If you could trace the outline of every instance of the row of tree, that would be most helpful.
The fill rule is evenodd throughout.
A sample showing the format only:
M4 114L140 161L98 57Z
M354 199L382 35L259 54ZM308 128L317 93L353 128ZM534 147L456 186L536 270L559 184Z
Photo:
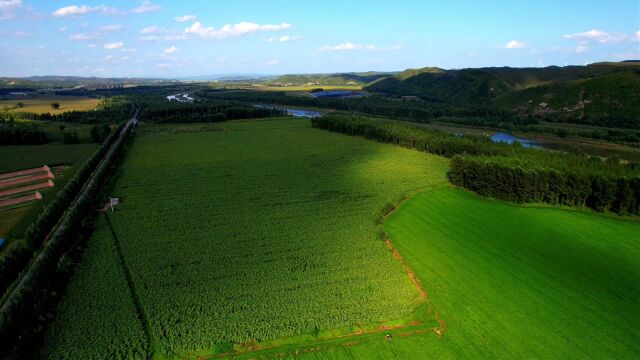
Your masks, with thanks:
M556 205L579 206L585 206L601 212L612 211L621 214L640 214L640 176L631 177L623 175L577 171L571 167L560 169L549 167L527 165L523 163L517 164L509 164L494 158L457 155L452 158L449 176L453 184L466 188L481 195L521 203L546 203Z
M105 154L116 139L119 131L114 131L105 141L81 167L69 181L63 189L57 193L55 199L48 204L39 215L37 219L26 229L23 235L23 240L18 240L12 241L4 255L0 259L0 290L4 293L7 288L15 279L28 263L34 253L40 246L47 235L64 213ZM123 122L118 129L124 127Z
M124 136L117 137L110 150L106 152L104 159L94 171L94 175L88 182L73 204L65 213L62 221L55 231L37 254L30 266L21 276L21 280L4 298L5 302L0 309L0 336L3 340L3 350L16 351L12 347L19 346L40 332L43 320L42 315L50 306L46 300L50 299L51 281L55 280L64 261L65 255L78 239L78 232L83 226L82 222L95 207L100 190L114 161L117 157L133 127L131 124L124 131Z
M30 125L21 125L13 123L0 123L0 146L9 145L37 145L47 143L48 139L46 133L41 129L36 126Z
M579 153L561 153L525 148L518 144L493 143L488 137L474 136L457 136L405 123L349 115L331 114L323 117L312 119L312 126L330 131L362 136L379 141L395 144L453 158L450 176L453 183L484 195L517 202L540 202L576 206L586 206L598 211L612 211L622 214L637 214L640 203L640 165L635 163L623 164L614 156L605 161Z

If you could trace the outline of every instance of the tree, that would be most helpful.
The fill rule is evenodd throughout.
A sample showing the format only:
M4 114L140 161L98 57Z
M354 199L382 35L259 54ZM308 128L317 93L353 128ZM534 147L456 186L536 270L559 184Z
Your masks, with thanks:
M17 102L16 105L17 108L22 108L24 107L24 103L20 102Z
M58 127L59 129L61 134L63 133L66 127L63 125L59 125Z
M52 103L50 105L53 110L58 110L60 107L60 103L56 102Z
M70 133L72 132L66 132L63 137L64 143L67 144L78 144L79 142L77 132Z

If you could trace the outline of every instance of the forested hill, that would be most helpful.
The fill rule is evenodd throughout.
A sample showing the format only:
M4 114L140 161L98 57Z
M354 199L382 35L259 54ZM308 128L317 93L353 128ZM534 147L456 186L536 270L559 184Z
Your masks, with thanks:
M633 127L638 128L640 124L637 114L640 114L640 62L622 62L618 63L597 63L585 66L578 66L535 68L515 68L503 67L451 70L444 70L436 68L412 69L376 81L365 87L368 91L394 96L415 96L425 101L464 106L470 105L489 106L507 110L515 110L523 114L539 116L545 118L609 126Z
M346 86L353 85L351 86L364 85L386 77L395 75L395 73L373 72L363 72L359 73L348 73L326 74L306 74L284 75L272 80L267 83L290 86L306 86L313 85Z

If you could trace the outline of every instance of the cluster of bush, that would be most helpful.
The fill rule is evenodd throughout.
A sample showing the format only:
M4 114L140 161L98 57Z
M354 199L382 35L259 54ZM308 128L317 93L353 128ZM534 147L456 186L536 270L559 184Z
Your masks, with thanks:
M91 179L84 178L84 183L79 177L72 187L81 190L77 197L70 193L58 196L59 201L53 206L49 206L38 220L27 232L26 236L27 242L25 247L29 248L31 253L44 238L53 225L62 217L62 221L36 254L29 267L22 275L19 282L2 298L5 302L0 309L0 336L3 340L3 344L19 344L22 338L30 338L41 331L39 324L43 321L39 317L42 312L37 309L47 307L46 300L50 297L49 290L51 281L57 274L66 254L78 237L78 232L83 226L82 222L93 209L101 188L115 159L133 127L122 124L128 127L124 130L124 136L118 136L120 130L112 135L112 147L106 146L105 151L98 151L86 166L94 161L99 162L104 156L104 161L98 164L92 163L95 168L87 169L88 174L95 174ZM77 198L75 202L71 203L73 198ZM65 208L60 207L66 203ZM86 187L82 187L86 181Z
M542 202L552 204L589 207L597 211L612 211L621 214L638 214L640 210L640 165L634 163L624 164L615 156L605 160L576 153L557 153L525 148L518 144L495 143L486 137L472 136L457 136L408 124L348 115L329 115L321 118L312 119L312 125L317 128L354 135L360 135L383 142L392 143L448 157L453 157L449 177L454 184L484 195L515 202Z

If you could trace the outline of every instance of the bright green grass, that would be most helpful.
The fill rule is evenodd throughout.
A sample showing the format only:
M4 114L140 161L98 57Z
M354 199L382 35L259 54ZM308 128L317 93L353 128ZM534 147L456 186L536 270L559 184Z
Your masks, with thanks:
M398 250L415 271L447 326L444 336L441 340L431 333L407 337L395 336L391 343L379 337L371 341L355 339L359 344L351 347L333 346L307 356L320 358L405 359L441 358L564 359L640 359L640 223L612 219L588 213L546 208L525 208L483 199L461 190L445 188L424 193L407 202L385 222L385 228Z
M384 207L418 190L445 183L448 159L311 128L306 119L229 122L223 131L192 132L170 131L143 131L130 150L113 194L124 200L111 219L137 294L150 323L151 344L156 357L228 351L234 343L316 333L337 328L362 326L409 316L420 300L398 261L394 260L381 240L376 220ZM62 303L60 314L47 338L46 354L66 354L67 359L110 358L111 349L128 349L128 334L120 334L118 324L96 321L119 308L130 313L130 300L108 289L127 286L121 278L93 270L91 256L87 256ZM90 326L101 340L71 343L64 339L80 339ZM114 304L110 308L91 305L100 301L104 297Z

